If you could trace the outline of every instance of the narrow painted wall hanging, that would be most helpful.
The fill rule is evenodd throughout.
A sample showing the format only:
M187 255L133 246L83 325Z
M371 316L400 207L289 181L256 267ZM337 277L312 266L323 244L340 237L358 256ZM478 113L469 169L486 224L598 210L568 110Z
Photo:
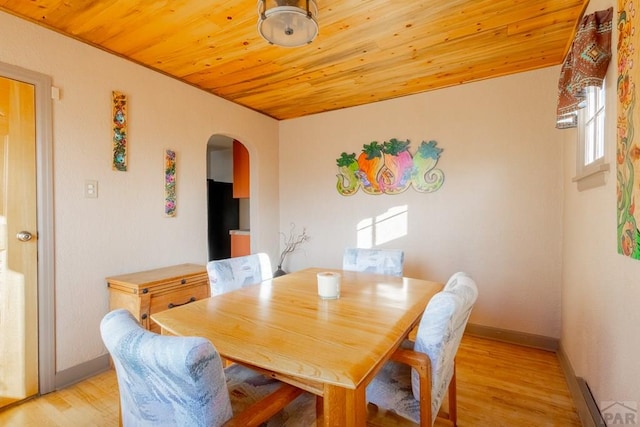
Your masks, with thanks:
M422 142L412 157L409 150L410 140L403 141L393 138L380 144L376 141L364 145L361 153L356 157L355 153L348 154L344 151L337 160L337 165L339 169L337 185L338 192L342 195L347 196L355 194L360 188L367 194L398 194L403 192L411 186L418 192L435 192L443 185L444 177L442 170L435 168L443 149L437 147L437 141Z
M165 168L164 177L165 175L165 216L170 217L176 217L176 154L174 150L166 149L164 158Z
M112 169L119 171L127 171L127 151L128 147L127 130L127 96L117 91L112 91L112 109L113 131L113 156Z
M640 78L640 71L637 60L637 48L640 44L640 32L637 27L638 18L633 1L618 0L618 27L619 31L618 52L618 75L617 84L618 104L616 164L617 174L617 229L618 253L636 259L640 259L640 231L637 226L640 222L640 210L634 207L640 199L640 145L635 137L635 132L639 124L636 108L637 97L636 90L636 85Z

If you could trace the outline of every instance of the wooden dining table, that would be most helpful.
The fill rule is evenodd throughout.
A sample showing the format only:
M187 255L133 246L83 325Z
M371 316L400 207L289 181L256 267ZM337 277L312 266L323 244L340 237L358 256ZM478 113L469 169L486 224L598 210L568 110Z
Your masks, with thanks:
M366 426L366 386L418 322L431 297L442 289L442 283L403 277L328 269L309 268L257 284L154 314L150 317L161 327L163 334L183 336L201 336L210 340L223 358L255 369L280 380L297 386L322 397L322 418L324 426ZM341 274L340 298L336 299L322 299L318 297L317 272L332 271Z

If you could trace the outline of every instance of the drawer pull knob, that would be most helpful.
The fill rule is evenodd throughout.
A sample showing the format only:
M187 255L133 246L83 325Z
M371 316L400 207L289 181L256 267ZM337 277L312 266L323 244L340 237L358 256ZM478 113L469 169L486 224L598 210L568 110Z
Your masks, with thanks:
M195 297L191 297L189 300L181 304L179 304L169 303L168 306L169 309L180 306L188 304L192 302L196 301L196 299Z
M181 282L181 284L186 284L187 282L187 280L186 279L182 279Z
M141 319L143 320L146 320L148 316L146 313L144 313L141 315Z

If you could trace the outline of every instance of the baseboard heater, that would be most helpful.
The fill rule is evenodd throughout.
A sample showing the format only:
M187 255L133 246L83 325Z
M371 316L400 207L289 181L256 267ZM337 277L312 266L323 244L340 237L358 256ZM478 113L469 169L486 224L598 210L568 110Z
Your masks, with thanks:
M586 381L581 377L576 377L577 382L583 398L586 404L590 414L593 421L593 425L597 427L606 427L606 424L597 405L589 387Z

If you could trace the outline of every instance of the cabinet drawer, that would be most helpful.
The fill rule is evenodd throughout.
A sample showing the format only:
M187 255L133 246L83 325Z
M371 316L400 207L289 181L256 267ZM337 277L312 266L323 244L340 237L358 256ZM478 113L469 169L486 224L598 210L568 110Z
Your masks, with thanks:
M179 265L134 273L125 274L117 276L107 277L107 282L108 286L111 291L118 291L135 295L141 297L146 294L168 291L177 286L188 286L203 281L208 281L206 267L202 265L192 264L183 264Z
M155 295L169 294L174 292L179 289L189 289L195 286L198 286L204 283L208 284L208 276L203 276L200 275L196 276L187 277L164 281L160 283L155 283L151 286L140 286L140 293L142 294L151 293L153 299Z
M160 294L152 294L150 300L149 315L166 310L195 301L209 297L209 283L207 282L192 286L184 287L176 289L173 291ZM160 333L160 327L153 322L149 316L149 329L154 332Z

